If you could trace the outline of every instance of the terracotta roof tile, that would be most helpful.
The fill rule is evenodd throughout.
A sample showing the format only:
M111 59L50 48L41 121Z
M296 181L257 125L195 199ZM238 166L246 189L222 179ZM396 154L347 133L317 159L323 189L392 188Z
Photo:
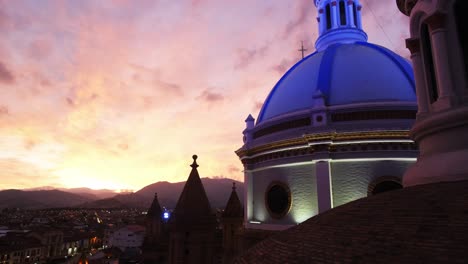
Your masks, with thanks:
M274 235L256 245L235 261L235 263L393 263L466 263L468 259L468 191L468 181L447 183L438 183L412 187L385 193L362 199L340 206L310 219L297 226Z

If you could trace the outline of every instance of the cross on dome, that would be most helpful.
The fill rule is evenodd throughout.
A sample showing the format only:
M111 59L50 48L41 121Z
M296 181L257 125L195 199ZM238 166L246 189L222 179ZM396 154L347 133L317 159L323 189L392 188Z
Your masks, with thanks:
M304 44L302 40L301 42L301 49L297 50L300 51L302 54L302 59L304 59L305 55L304 57L304 52L308 50L304 48Z

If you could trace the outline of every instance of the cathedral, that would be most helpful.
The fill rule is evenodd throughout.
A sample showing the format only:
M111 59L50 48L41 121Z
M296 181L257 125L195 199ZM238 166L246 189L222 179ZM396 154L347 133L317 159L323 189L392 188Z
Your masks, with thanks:
M405 59L384 47L367 42L367 35L363 28L361 16L363 10L359 0L316 0L319 36L315 43L316 51L298 62L277 82L266 99L256 120L249 114L244 132L244 145L236 152L244 166L245 199L245 226L247 230L283 230L296 225L315 215L357 199L388 190L402 188L402 176L409 166L415 162L418 152L416 144L409 137L409 131L415 121L417 110L415 83L411 64Z
M468 39L467 24L468 0L395 0L401 12L410 17L410 38L405 41L410 52L414 68L418 109L416 121L410 131L410 136L418 145L420 152L416 160L403 175L403 189L371 196L348 203L313 217L296 226L262 241L236 259L234 263L436 263L465 263L468 259L468 196L466 191L468 187ZM328 14L328 1L317 1L318 8L325 6ZM334 174L332 164L331 168L332 186ZM353 175L360 178L364 175Z
M244 165L245 205L241 204L234 185L226 207L221 216L215 217L197 170L197 156L193 156L192 169L169 223L164 224L161 219L161 210L156 196L148 214L147 227L149 231L147 239L150 263L448 263L462 263L468 259L466 247L468 243L468 135L468 52L467 31L460 25L466 25L467 0L396 0L399 10L410 17L411 38L406 41L414 68L408 61L384 47L369 43L361 22L362 7L358 0L315 0L320 35L316 42L316 51L300 61L285 73L268 95L256 120L250 114L246 120L243 145L236 153Z

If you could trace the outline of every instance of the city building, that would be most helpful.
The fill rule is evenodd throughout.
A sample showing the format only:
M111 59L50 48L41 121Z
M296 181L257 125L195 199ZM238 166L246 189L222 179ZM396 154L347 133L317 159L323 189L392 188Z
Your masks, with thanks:
M108 242L108 247L118 247L121 251L125 251L126 249L133 248L140 248L143 244L145 236L145 227L138 225L125 225L127 226L120 227L113 230L109 237Z

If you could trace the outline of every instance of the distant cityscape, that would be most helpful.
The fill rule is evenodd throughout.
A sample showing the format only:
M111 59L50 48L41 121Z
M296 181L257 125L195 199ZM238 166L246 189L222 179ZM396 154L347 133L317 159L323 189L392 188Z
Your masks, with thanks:
M183 183L172 183L162 182L144 188L139 192L125 194L105 193L103 200L89 193L79 195L60 190L5 190L0 192L2 199L2 209L0 209L0 264L41 263L81 263L144 263L143 252L144 241L147 236L148 214L149 207L154 197L154 193L160 190L162 200L167 202L171 207L164 207L159 215L161 220L166 224L170 217L183 187ZM206 190L211 199L213 204L226 204L229 197L233 180L226 179L210 179L203 179L206 186L212 186ZM17 196L19 192L26 201L40 195L35 202L21 208L7 205L6 195L12 193ZM59 193L61 198L74 206L55 208L39 208L42 207L53 207L54 199L46 196L53 196ZM219 224L224 206L213 210ZM152 195L148 199L145 195L145 191L151 191ZM9 201L10 205L21 205L14 200ZM236 182L242 192L242 183ZM96 200L89 200L92 195ZM29 195L33 197L26 198Z

